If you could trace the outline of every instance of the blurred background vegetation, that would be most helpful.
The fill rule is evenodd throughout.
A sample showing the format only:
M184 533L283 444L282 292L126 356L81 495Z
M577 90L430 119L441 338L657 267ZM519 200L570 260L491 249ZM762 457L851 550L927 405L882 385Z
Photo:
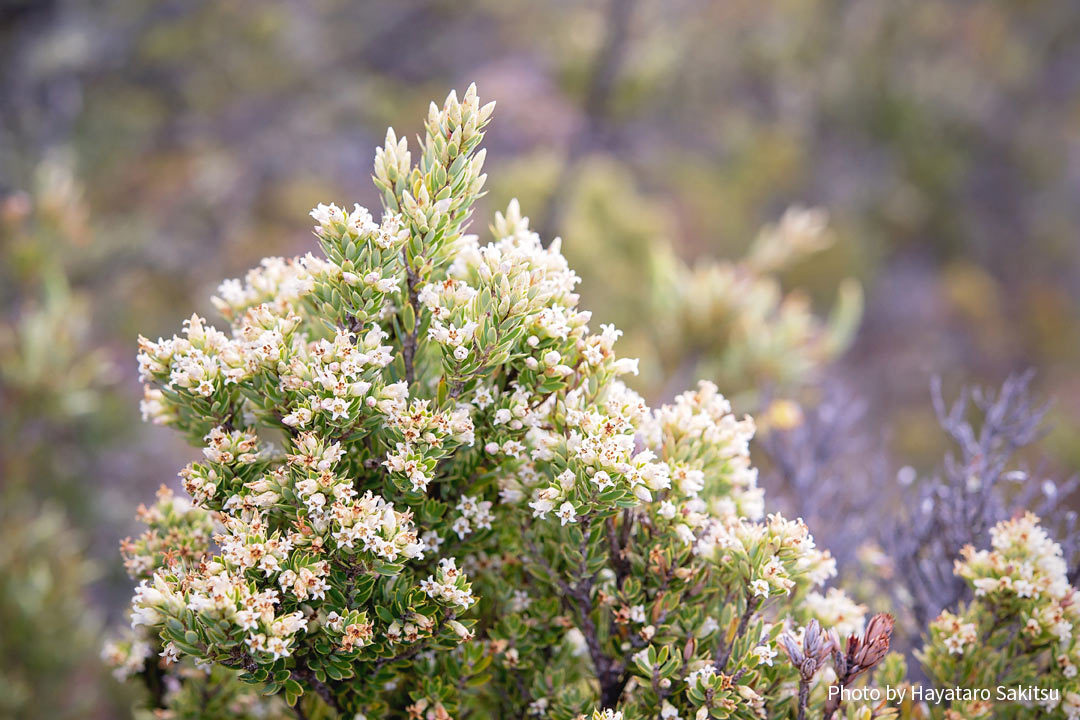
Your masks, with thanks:
M820 441L848 444L843 480L936 468L946 443L929 403L929 378L997 384L1009 373L1035 367L1037 393L1052 400L1047 434L1027 461L1063 477L1080 470L1080 64L1080 6L1068 0L775 0L416 1L276 0L0 0L0 713L0 717L125 717L124 702L97 664L102 622L117 622L130 589L120 570L115 541L131 528L133 511L191 455L168 430L141 426L134 359L135 334L170 335L193 309L212 316L207 297L222 278L240 275L263 256L312 250L307 211L320 200L378 205L369 180L372 155L387 125L412 136L428 102L472 81L499 106L488 139L489 193L476 217L475 232L514 195L546 239L560 235L596 322L613 322L626 331L621 354L643 358L635 387L654 403L666 400L701 376L712 378L769 432L792 429L824 402L859 407L859 419Z

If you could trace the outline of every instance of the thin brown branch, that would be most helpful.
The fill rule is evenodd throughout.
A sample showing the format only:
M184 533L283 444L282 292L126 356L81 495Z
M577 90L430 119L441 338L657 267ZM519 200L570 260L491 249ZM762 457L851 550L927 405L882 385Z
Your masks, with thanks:
M331 688L316 677L315 673L308 668L299 666L291 670L291 674L299 681L305 683L315 691L326 704L340 714L342 710ZM299 701L296 706L299 707Z
M746 597L746 608L740 619L736 632L729 643L726 644L723 650L719 651L715 660L714 665L717 672L723 672L731 656L735 643L744 635L749 622L751 618L761 604L761 597L753 597L748 593Z
M151 707L155 709L160 709L165 707L164 700L166 690L164 682L164 676L159 663L151 661L145 664L145 668L140 674L141 679L146 687L151 699Z
M572 585L557 573L526 533L523 535L531 560L545 569L562 592L561 601L566 610L577 617L599 683L602 707L615 708L629 678L623 664L610 657L604 652L596 625L592 617L594 607L591 595L594 577L587 577L587 552L592 529L589 525L590 516L586 515L581 518L584 529L579 548L581 559Z
M629 563L624 554L625 546L616 530L614 517L609 517L605 522L611 560L616 576L617 587L621 590L626 577L631 573ZM628 524L627 515L624 513L623 520L624 528Z
M810 687L810 680L800 679L798 698L798 709L797 720L805 720L807 707L809 699Z

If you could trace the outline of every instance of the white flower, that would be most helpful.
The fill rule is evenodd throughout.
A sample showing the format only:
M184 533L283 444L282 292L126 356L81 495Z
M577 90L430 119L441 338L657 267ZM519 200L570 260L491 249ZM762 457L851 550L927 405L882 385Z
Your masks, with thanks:
M546 513L551 511L554 507L554 502L546 499L539 498L529 503L529 507L533 508L533 516L542 519L546 518Z
M493 398L491 390L489 387L481 385L482 386L477 387L473 394L472 403L481 410L483 410L493 402Z
M568 523L572 523L576 522L576 511L574 506L569 502L563 502L558 509L557 515L560 519L562 525L564 526Z
M946 637L944 641L946 647L951 654L963 655L965 642L961 635L954 634Z
M761 578L750 581L750 588L755 596L768 597L770 593L770 587L767 581Z
M171 642L169 642L164 645L163 650L159 655L165 660L166 664L172 664L179 661L179 652L175 645Z
M537 698L530 703L528 707L528 713L531 715L542 715L546 712L549 702L546 698Z
M716 670L712 663L708 663L702 667L690 673L686 680L688 687L701 687L702 682L716 675Z
M464 517L459 517L454 522L451 529L458 535L459 539L464 539L464 537L470 533L472 529L468 520Z
M639 360L636 358L619 358L613 365L613 370L616 375L620 375L631 374L637 376L639 373Z
M312 412L306 408L300 408L287 415L282 418L283 424L293 427L304 427L311 422L312 416Z
M511 607L512 611L516 612L520 612L528 608L532 601L532 599L526 591L522 590L516 590L512 592Z
M329 229L333 223L344 223L346 220L346 216L343 210L332 203L329 206L321 203L308 214L320 224L314 228L317 233L324 228Z
M594 720L623 720L623 715L621 711L612 710L611 708L595 712L593 716Z
M335 397L322 400L322 406L324 410L330 412L332 421L348 417L348 404L343 398Z
M772 666L774 658L777 656L778 652L768 644L756 646L752 652L752 653L758 665L762 664Z

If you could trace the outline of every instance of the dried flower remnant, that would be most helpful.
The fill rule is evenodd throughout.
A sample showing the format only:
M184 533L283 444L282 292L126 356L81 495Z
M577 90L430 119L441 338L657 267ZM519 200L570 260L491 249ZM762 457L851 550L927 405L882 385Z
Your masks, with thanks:
M848 637L845 650L841 651L838 645L834 652L835 670L837 676L836 685L841 692L831 693L824 709L824 718L829 719L835 714L841 705L842 691L861 675L877 666L887 655L894 626L894 619L890 614L880 613L872 617L862 637L854 633Z

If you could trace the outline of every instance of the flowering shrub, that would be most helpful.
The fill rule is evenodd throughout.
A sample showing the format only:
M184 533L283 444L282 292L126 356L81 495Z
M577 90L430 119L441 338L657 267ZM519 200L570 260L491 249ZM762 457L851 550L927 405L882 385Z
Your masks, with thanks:
M827 687L852 683L885 657L892 620L878 615L861 634L864 609L836 590L820 590L836 566L800 522L765 513L748 450L754 422L738 418L708 382L653 410L618 379L638 368L613 350L620 332L607 325L594 332L574 293L577 278L554 243L545 249L514 202L494 219L487 245L463 231L485 179L480 141L492 110L470 90L430 109L417 161L392 129L376 155L374 180L384 202L381 220L364 209L321 205L312 212L323 256L265 260L242 281L225 281L214 303L231 325L223 332L193 315L172 339L140 339L139 367L146 384L143 412L149 420L178 428L202 449L202 458L180 472L190 502L166 491L141 515L149 529L122 545L126 568L138 582L131 621L140 634L112 649L120 672L162 679L157 705L182 718L200 694L183 691L188 682L252 683L287 702L299 717L424 717L496 716L673 718L802 716L810 705L837 712ZM781 648L794 664L776 660Z
M976 551L971 545L964 548L954 570L974 591L973 601L961 605L957 612L943 611L929 626L929 636L920 658L935 686L988 689L988 697L962 698L952 705L950 717L988 717L1003 713L1018 718L1049 716L1080 719L1080 681L1077 677L1080 649L1072 630L1080 618L1074 589L1068 582L1061 548L1041 529L1038 517L1030 513L998 524L991 531L992 549Z

